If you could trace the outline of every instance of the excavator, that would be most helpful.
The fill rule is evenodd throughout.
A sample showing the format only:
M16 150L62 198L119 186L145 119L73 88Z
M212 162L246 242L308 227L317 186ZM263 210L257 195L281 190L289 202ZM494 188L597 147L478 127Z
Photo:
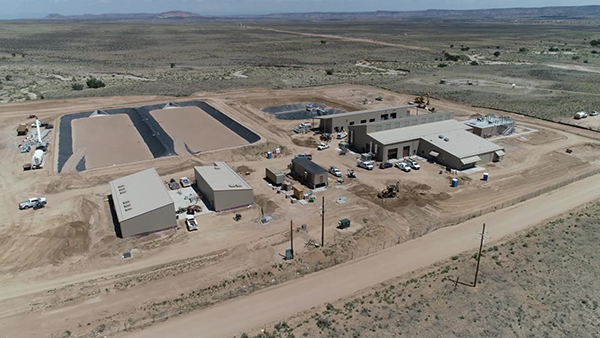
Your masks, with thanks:
M419 96L414 99L414 103L417 104L417 107L422 109L426 109L428 105L429 107L430 101L430 94L429 92L424 95Z

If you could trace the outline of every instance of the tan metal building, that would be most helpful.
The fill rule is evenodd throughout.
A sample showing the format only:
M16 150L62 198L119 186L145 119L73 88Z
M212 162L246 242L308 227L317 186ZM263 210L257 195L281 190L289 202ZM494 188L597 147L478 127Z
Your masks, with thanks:
M310 160L306 158L298 158L292 160L291 167L291 172L294 177L307 186L312 189L328 185L328 171Z
M325 133L330 133L348 130L349 126L371 123L375 122L400 119L404 117L411 116L411 109L416 111L416 107L412 105L401 105L403 106L398 106L375 109L358 111L345 113L320 116L315 118L320 120L319 130Z
M170 228L177 226L174 204L167 191L164 183L154 168L152 168L114 180L109 183L111 191L111 211L116 222L117 234L121 237L125 237L149 233Z
M230 167L224 162L216 162L211 166L202 166L195 167L195 177L197 186L209 208L215 211L222 211L250 205L254 203L253 188L245 181Z

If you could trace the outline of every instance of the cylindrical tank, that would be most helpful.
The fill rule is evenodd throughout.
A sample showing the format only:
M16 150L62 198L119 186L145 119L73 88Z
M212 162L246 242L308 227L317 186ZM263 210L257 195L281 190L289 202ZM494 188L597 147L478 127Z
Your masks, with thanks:
M458 179L454 178L452 180L451 187L457 187L458 185Z
M488 181L489 175L488 173L484 173L483 176L483 181Z
M39 149L35 151L32 160L32 166L34 167L38 167L42 165L44 153L43 150Z

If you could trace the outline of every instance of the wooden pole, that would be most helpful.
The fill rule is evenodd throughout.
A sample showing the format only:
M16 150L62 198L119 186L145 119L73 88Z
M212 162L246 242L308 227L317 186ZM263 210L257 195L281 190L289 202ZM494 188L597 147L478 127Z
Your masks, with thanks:
M322 196L322 208L321 206L322 212L322 232L321 245L323 248L324 244L324 229L325 211L324 200L324 196Z
M293 222L291 219L290 224L290 241L291 257L293 260L294 256L293 237Z
M478 254L477 261L475 276L473 284L473 287L476 287L477 284L478 274L480 263L481 254L484 241L485 231L485 224L484 222L481 236L481 238L479 250Z

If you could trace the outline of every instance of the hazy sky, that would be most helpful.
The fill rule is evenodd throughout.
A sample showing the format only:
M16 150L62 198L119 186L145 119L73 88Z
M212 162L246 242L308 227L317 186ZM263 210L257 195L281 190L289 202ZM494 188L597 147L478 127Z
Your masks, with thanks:
M294 12L336 12L390 10L405 11L431 9L468 9L491 8L524 7L565 6L600 4L600 0L418 0L267 0L0 0L0 19L27 18L39 18L51 13L58 13L64 15L114 13L131 13L138 12L155 13L173 10L181 10L194 12L200 14L213 15L266 14L271 13Z

